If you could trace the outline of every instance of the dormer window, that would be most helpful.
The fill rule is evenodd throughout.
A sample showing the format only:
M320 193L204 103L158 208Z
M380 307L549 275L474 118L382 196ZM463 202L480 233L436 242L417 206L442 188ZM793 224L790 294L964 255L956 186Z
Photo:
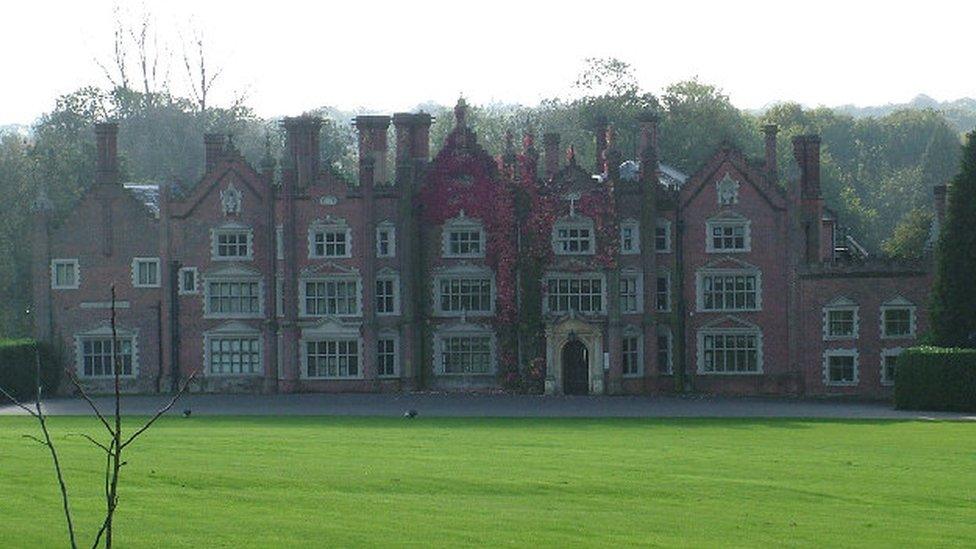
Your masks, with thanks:
M595 253L594 231L592 222L584 218L576 218L561 221L556 223L553 228L552 241L554 253L558 255L591 255Z
M309 230L309 258L351 258L351 230L344 222L326 225L314 225Z
M639 225L637 221L633 220L626 220L620 223L620 252L623 254L636 254L640 253L640 242Z
M443 230L442 253L443 257L452 258L479 258L485 256L485 237L482 224L477 220L465 217L463 210L459 216L445 223Z

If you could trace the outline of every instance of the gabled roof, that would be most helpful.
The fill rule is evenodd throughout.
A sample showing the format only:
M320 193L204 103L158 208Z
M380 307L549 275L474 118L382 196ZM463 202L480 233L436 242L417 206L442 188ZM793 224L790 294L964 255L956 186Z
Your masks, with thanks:
M261 176L240 154L230 153L221 159L213 168L203 175L201 179L188 195L179 200L173 200L173 215L180 217L189 216L204 199L213 192L217 192L221 182L229 176L236 176L236 180L243 184L252 194L257 196L262 202L266 199L269 189L267 189Z
M706 185L714 180L716 175L727 162L736 171L743 181L754 187L765 200L774 208L783 210L787 207L785 191L777 185L768 181L766 177L754 168L739 149L731 146L724 146L717 151L713 155L705 165L689 178L681 188L679 195L679 202L684 208L703 190Z

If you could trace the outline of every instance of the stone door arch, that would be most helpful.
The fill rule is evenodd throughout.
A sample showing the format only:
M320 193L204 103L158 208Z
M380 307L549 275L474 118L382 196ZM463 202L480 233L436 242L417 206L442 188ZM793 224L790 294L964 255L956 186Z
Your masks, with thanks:
M547 371L545 385L546 394L565 394L564 375L563 369L564 359L563 353L568 343L572 340L578 341L585 346L588 365L588 372L589 394L604 394L604 375L602 366L603 348L602 332L598 326L583 321L577 318L571 318L546 326L546 357Z

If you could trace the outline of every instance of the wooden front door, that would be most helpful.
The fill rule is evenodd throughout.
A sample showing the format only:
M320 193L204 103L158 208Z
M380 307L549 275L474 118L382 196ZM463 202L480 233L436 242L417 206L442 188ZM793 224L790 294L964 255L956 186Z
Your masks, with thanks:
M569 341L564 347L562 357L564 393L570 395L585 395L589 393L589 379L588 350L584 344L578 340Z

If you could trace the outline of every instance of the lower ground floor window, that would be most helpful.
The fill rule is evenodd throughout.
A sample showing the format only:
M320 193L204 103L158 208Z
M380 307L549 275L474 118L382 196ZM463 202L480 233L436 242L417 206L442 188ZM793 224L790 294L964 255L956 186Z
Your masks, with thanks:
M310 378L353 378L360 377L359 342L355 339L327 339L306 342L306 375Z
M856 385L858 381L858 358L857 351L852 349L836 349L825 351L824 358L824 371L825 383L828 385Z
M737 331L708 331L700 334L700 347L701 351L700 366L700 373L710 374L715 373L759 373L761 369L761 351L759 334L754 332L748 333Z
M628 376L635 376L641 374L641 365L639 349L639 337L634 334L629 336L624 336L622 340L622 363L623 375Z
M443 337L441 345L441 360L443 372L447 374L484 374L492 372L491 347L491 337L487 335L454 335Z
M208 340L209 361L208 365L210 373L217 374L255 374L261 372L261 361L260 340L259 336L210 336Z
M898 357L901 353L901 349L886 349L882 351L881 360L881 383L885 385L892 385L895 383L896 375L896 369Z
M672 339L670 330L660 331L657 335L657 366L659 374L672 374L672 354L671 347Z
M394 338L381 338L377 340L377 375L383 377L391 377L397 375L396 342Z
M86 338L81 341L81 370L80 374L84 377L114 377L113 360L113 338ZM120 376L129 376L133 374L133 337L125 337L117 339L118 345L116 355Z

